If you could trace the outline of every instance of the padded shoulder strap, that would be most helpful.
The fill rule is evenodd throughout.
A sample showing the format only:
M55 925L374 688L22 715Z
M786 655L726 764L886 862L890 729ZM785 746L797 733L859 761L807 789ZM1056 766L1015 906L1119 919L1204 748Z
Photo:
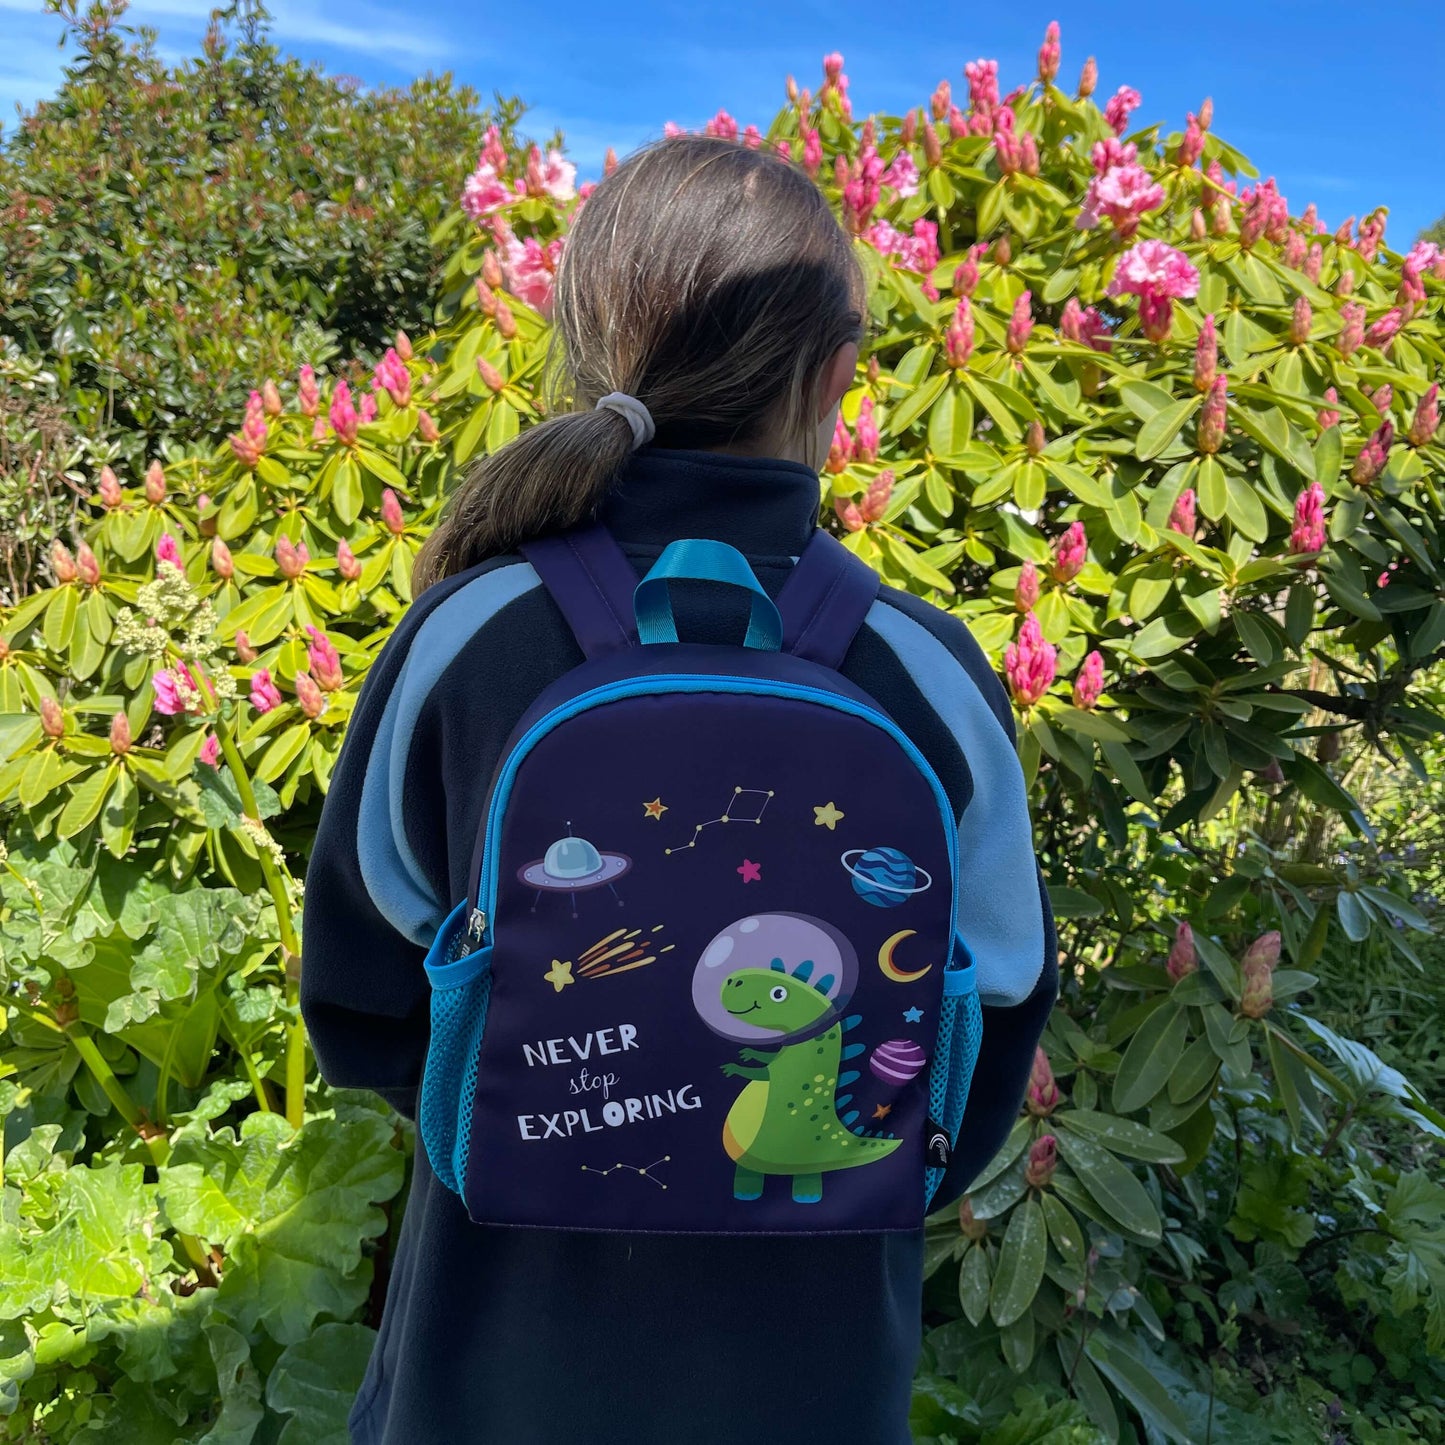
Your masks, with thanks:
M632 598L640 578L612 535L599 525L525 543L518 549L535 570L563 614L585 655L591 658L639 645Z
M880 590L880 576L827 532L816 530L775 600L783 622L782 650L835 669L840 665Z

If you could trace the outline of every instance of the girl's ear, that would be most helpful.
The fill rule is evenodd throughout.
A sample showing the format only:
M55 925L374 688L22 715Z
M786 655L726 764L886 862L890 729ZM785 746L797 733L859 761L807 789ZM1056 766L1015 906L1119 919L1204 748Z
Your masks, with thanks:
M819 422L823 420L838 404L853 382L856 374L859 356L859 346L851 341L840 346L826 364L823 390L820 399Z

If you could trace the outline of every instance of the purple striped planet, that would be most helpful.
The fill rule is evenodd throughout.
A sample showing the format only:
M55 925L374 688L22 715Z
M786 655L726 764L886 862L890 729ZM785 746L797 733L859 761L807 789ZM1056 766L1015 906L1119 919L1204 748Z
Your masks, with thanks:
M876 1076L888 1083L902 1085L912 1081L923 1069L927 1061L925 1052L918 1043L907 1040L892 1040L880 1044L873 1052L869 1060L869 1067Z

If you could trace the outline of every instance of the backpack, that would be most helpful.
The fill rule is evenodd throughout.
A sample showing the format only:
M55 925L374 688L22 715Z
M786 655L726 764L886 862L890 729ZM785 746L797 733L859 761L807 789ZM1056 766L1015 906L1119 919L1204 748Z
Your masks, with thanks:
M521 548L574 632L586 660L543 691L515 729L490 785L465 896L445 919L426 958L432 1021L420 1103L420 1136L433 1171L480 1224L655 1233L828 1233L919 1229L955 1146L983 1030L972 957L955 931L958 844L954 810L929 762L880 705L837 671L879 590L878 576L825 531L816 532L773 603L739 551L714 540L675 540L642 580L606 530L595 526ZM743 589L751 606L741 645L679 642L668 585L684 578Z

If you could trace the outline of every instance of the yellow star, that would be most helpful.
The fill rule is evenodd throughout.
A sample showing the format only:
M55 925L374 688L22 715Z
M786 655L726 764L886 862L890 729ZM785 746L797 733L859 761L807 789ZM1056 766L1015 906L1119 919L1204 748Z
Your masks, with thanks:
M659 797L644 804L645 816L655 820L660 820L662 813L668 810L667 805L663 805Z
M559 961L554 959L550 970L544 974L544 978L553 985L555 992L560 993L564 987L575 982L571 971L573 966L571 961Z
M891 1105L880 1104L876 1107L872 1117L880 1120L886 1117L891 1111Z
M845 817L844 813L836 809L831 799L826 805L814 807L816 826L826 826L830 831L834 831L837 823Z

